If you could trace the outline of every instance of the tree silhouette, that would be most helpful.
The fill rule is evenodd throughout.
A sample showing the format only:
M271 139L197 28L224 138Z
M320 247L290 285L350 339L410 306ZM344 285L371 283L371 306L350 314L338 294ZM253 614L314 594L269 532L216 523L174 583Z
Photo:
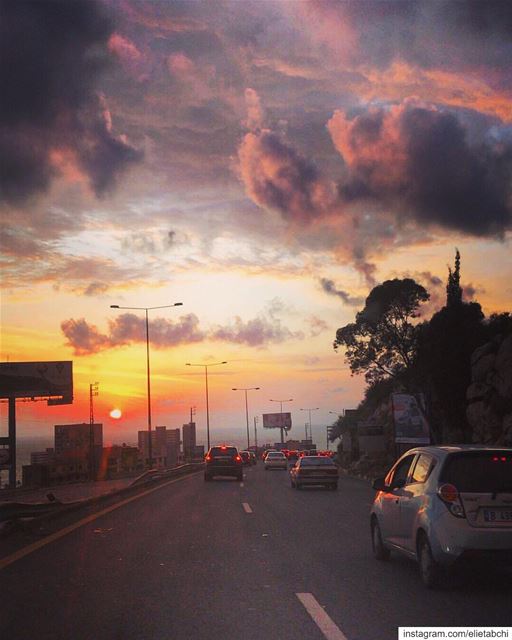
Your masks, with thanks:
M429 300L429 295L425 289L410 278L386 281L372 290L366 300L364 309L357 313L355 322L337 329L334 348L345 347L345 356L353 374L364 373L367 381L371 383L390 377L395 377L411 365L415 357L417 328L411 323L412 319L418 317L418 310L421 303Z

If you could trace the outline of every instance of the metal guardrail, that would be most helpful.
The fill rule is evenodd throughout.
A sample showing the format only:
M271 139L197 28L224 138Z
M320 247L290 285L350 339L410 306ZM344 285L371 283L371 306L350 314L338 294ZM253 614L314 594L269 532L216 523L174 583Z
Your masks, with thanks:
M141 487L174 477L177 477L198 471L203 468L204 462L185 464L171 469L159 470L150 470L144 473L127 486L119 489L76 501L68 502L63 502L53 497L49 488L49 503L25 503L19 502L5 503L0 506L0 523L13 522L21 519L34 518L42 518L59 514L77 508L99 503L106 500L111 499L117 495L123 495Z

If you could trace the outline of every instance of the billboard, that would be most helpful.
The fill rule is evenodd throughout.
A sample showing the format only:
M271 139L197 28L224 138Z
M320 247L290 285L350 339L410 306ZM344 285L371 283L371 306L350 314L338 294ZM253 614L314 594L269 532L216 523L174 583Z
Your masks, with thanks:
M393 416L395 431L395 443L421 444L430 444L430 429L429 424L418 403L417 399L412 395L394 393L392 397Z
M53 361L48 362L0 362L0 398L52 398L48 404L67 404L72 403L73 395L72 361Z
M287 430L291 429L292 425L291 417L291 413L287 412L287 413L277 413L263 414L263 428L283 428Z

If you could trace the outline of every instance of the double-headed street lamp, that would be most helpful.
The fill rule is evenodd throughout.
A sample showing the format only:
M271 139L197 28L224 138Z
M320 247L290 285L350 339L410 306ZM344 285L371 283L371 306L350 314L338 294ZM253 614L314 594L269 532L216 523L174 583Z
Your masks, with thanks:
M186 366L197 366L204 367L205 371L206 389L206 406L207 428L207 449L210 450L210 440L209 417L209 406L208 383L208 367L220 365L227 364L227 361L221 361L223 362L211 363L207 364L199 363L186 363Z
M149 327L148 312L151 310L169 308L184 305L180 302L178 302L173 304L153 307L132 307L116 305L110 305L110 308L124 310L141 310L145 311L146 340L147 362L147 403L148 425L148 446L149 468L151 469L153 465L152 450L152 433L151 410L150 372L149 341Z
M249 449L250 445L249 430L248 409L248 407L247 392L251 390L258 390L261 388L259 387L255 387L253 388L232 388L233 391L244 391L245 393L245 401L246 415L247 437L247 448Z
M319 410L318 406L317 408L302 408L299 410L304 411L308 411L309 413L309 421L310 437L312 443L312 432L311 413L312 411ZM306 441L307 439L307 429L306 431Z
M285 402L289 402L293 401L293 399L289 399L279 400L270 399L269 401L276 402L280 403L280 431L281 443L284 443L283 433L283 429L286 430L283 424L282 407L283 403Z

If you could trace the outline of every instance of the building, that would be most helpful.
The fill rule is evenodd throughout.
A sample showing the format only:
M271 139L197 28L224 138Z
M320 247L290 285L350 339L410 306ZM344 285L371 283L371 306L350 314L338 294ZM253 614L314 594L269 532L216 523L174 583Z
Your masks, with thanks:
M142 470L142 461L138 447L133 446L129 446L124 443L121 445L112 445L103 448L103 452L100 467L100 472L99 477L107 479L122 476Z
M55 459L69 465L74 461L80 466L86 465L88 469L89 477L96 477L102 457L103 441L103 425L100 423L88 424L90 423L77 423L79 424L55 425L54 429L55 439Z
M181 441L179 428L169 430L164 426L157 426L151 433L153 466L157 468L164 468L172 466L176 464L179 458ZM149 442L148 431L138 431L138 446L144 462L144 466L149 466Z
M46 451L38 451L30 453L30 465L39 464L46 464L50 462L54 459L55 455L55 448L46 448Z
M196 455L196 426L195 422L191 422L182 426L183 439L183 451L185 460L189 460L193 459Z

